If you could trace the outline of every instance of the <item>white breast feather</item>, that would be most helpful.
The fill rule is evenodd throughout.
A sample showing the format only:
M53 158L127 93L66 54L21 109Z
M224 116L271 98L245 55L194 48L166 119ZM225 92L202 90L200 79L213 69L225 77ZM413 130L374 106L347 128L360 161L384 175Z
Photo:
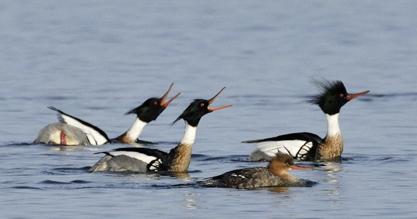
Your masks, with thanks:
M63 114L58 113L57 116L59 121L78 128L83 132L86 133L87 137L92 145L101 145L106 143L107 141L107 139L94 129L81 123L78 121L70 117Z

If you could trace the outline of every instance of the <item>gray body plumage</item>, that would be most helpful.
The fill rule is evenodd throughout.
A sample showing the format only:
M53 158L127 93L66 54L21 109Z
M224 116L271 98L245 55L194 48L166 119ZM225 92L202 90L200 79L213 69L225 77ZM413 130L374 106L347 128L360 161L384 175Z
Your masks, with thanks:
M88 170L91 172L138 172L143 173L147 172L147 169L148 163L145 162L134 158L128 157L130 156L121 155L115 156L107 155L102 158L94 165Z

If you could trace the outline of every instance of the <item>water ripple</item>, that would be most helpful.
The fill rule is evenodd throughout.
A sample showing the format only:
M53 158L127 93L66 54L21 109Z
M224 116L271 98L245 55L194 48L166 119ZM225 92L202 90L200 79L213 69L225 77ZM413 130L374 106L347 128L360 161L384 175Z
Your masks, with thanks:
M8 143L0 145L0 147L4 147L17 146L31 146L36 145L32 143L34 142L11 142L9 143Z
M89 171L90 166L85 166L76 168L78 167L71 168L67 167L61 168L53 168L52 171L44 171L49 173L53 173L52 174L59 172L57 173L63 173L67 174L74 173L84 173Z
M14 186L9 188L18 189L22 189L37 190L44 190L42 188L30 186Z
M62 181L49 180L45 180L38 183L41 184L50 184L54 185L71 184L84 184L91 183L90 181L80 180L73 180L68 182Z

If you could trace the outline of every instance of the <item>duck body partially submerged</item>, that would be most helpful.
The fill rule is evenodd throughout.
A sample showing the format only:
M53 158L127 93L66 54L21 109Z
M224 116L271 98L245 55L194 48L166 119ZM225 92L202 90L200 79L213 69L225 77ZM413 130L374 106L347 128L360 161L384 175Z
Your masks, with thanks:
M270 161L267 167L258 167L239 169L230 171L217 176L211 177L205 180L197 182L199 185L205 187L221 187L225 188L248 189L252 189L270 187L309 187L315 185L316 183L312 181L298 178L288 173L288 170L293 169L307 169L304 167L294 165L292 156L285 154L279 154Z

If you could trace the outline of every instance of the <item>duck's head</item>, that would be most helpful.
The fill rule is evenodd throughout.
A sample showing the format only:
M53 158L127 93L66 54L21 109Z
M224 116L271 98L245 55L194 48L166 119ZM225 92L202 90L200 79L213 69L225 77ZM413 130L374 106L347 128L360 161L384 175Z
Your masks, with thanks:
M288 154L278 153L274 158L273 157L269 163L268 168L274 175L281 175L288 172L288 171L294 164L293 158L289 155Z
M310 167L306 167L297 165L294 164L294 160L293 157L288 154L278 153L275 157L270 160L268 167L269 171L275 175L282 176L286 174L288 174L288 170L304 170L311 169Z
M139 106L127 112L126 114L136 114L139 119L147 123L157 119L157 118L168 106L174 99L178 97L181 93L176 94L175 96L170 99L168 99L168 95L171 90L173 86L173 82L166 92L160 97L153 97L148 99Z
M182 119L188 123L190 125L196 127L203 116L209 113L223 109L233 106L231 105L227 105L216 107L212 107L210 106L225 88L224 86L216 95L209 99L196 99L190 103L190 104L182 113L173 123L177 122L178 120Z
M309 102L319 105L322 111L329 115L333 115L339 113L342 106L343 106L348 102L360 96L367 94L369 90L357 93L348 93L342 81L324 81L318 83L322 89L322 93L313 97Z

